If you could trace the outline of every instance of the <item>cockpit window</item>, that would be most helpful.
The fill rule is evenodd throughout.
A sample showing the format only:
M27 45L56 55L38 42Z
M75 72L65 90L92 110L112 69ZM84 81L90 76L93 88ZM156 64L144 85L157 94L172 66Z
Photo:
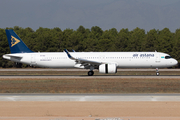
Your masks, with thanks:
M169 59L173 57L170 56L165 56L165 59Z

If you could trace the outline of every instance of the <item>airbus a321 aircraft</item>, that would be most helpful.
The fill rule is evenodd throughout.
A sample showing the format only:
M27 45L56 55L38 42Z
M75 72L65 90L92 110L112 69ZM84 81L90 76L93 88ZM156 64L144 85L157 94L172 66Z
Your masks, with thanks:
M106 74L111 73L115 73L117 72L117 68L156 68L156 75L159 75L158 68L162 68L169 67L176 65L178 62L168 54L159 52L105 52L68 52L65 48L64 52L34 52L29 49L13 30L9 29L6 29L6 33L8 40L11 53L12 54L7 54L3 55L3 58L6 59L16 62L21 63L42 67L57 68L76 68L91 69L88 73L89 76L92 76L94 74L93 70L98 69L100 73L104 73Z

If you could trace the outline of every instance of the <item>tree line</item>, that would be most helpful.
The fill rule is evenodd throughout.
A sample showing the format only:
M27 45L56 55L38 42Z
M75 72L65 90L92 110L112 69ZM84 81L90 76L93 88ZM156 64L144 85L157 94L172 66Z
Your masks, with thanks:
M138 28L138 27L131 31L123 28L119 31L115 28L103 31L100 27L94 26L90 29L84 28L83 26L79 26L78 30L68 29L62 30L57 27L52 29L39 27L36 31L28 27L27 28L23 28L16 26L12 28L5 28L8 29L13 29L16 33L31 50L35 52L62 52L66 47L69 51L74 50L77 52L83 52L81 51L88 52L86 51L106 52L115 51L119 52L128 51L153 51L164 52L169 54L180 62L180 29L176 29L175 33L171 32L168 28L164 28L163 30L159 30L153 29L147 32L143 29ZM5 31L5 29L0 28L0 54L2 55L10 53L10 51ZM5 60L1 57L0 60L0 67L7 68L12 67L16 67L16 63L11 61ZM28 67L26 64L21 67ZM180 67L179 65L175 67Z

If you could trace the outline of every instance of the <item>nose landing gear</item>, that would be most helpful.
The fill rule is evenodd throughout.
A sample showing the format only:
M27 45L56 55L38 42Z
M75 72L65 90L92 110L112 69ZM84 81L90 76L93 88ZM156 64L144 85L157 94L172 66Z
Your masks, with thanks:
M159 76L160 74L158 68L156 68L156 76Z

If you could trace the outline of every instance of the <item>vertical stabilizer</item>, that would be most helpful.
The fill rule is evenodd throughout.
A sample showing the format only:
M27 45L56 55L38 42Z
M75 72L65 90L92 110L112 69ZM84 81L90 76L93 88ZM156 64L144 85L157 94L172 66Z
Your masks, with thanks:
M5 29L6 33L10 49L11 53L29 53L34 52L30 50L25 44L18 36L12 29L6 29L6 31Z

